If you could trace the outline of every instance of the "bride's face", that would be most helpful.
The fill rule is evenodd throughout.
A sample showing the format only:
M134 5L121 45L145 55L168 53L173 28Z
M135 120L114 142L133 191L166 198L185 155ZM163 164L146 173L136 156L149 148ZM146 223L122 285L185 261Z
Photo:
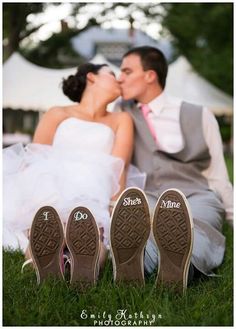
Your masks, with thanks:
M107 93L107 96L108 94L110 100L113 101L114 100L121 95L121 89L119 84L117 80L116 79L114 72L107 66L103 66L99 71L97 75L97 77L96 82L100 89L101 87L101 92Z

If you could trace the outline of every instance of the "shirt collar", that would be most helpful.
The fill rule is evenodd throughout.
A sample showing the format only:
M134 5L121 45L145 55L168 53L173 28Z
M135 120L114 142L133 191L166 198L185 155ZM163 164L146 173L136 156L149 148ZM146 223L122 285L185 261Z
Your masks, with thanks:
M159 114L163 107L165 102L166 96L165 92L164 91L155 98L147 104L150 108L155 114ZM141 105L141 103L138 103L139 108Z
M165 103L166 95L164 91L163 92L151 101L148 104L151 109L155 114L159 114L163 107Z

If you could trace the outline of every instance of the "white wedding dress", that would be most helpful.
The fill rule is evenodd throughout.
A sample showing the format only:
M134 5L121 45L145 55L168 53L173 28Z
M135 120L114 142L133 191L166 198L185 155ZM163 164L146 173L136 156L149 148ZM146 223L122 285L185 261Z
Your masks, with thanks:
M25 147L21 144L16 144L3 150L3 246L6 248L26 250L28 243L27 232L30 228L35 214L40 207L48 205L53 206L57 211L63 223L66 223L71 211L78 206L84 206L89 208L93 214L99 227L104 227L104 242L108 246L108 240L110 223L109 202L112 196L119 191L119 181L124 165L123 160L110 155L113 147L115 135L112 129L105 124L86 121L75 118L66 118L58 127L52 145L29 144ZM138 172L136 168L130 167L128 177L127 186L136 186L143 188L146 176Z

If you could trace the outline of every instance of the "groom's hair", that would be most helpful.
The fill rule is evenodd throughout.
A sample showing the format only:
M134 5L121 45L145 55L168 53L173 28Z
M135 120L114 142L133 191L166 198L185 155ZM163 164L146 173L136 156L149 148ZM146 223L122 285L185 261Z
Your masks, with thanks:
M156 72L157 76L160 86L164 89L166 83L166 79L168 70L168 66L167 61L162 51L156 48L148 46L142 46L140 47L132 48L123 55L123 58L127 57L128 55L135 54L139 56L141 60L142 66L144 71L148 70L152 70Z

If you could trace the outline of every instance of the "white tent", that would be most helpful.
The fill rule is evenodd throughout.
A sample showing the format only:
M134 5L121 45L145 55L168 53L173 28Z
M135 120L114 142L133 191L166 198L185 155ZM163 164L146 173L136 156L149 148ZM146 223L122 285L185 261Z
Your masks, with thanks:
M33 64L26 60L19 53L15 53L3 64L3 108L21 109L26 110L47 111L51 106L62 105L68 105L72 103L63 93L60 86L62 79L76 72L76 67L68 69L50 69L41 67ZM188 101L206 106L217 115L223 114L232 115L233 111L233 99L215 87L197 74L188 62L184 57L180 57L173 63L169 67L166 89L170 94ZM118 76L119 68L108 62L103 55L97 54L91 61L95 63L107 63ZM109 108L111 111L113 104Z
M75 74L77 67L66 69L50 69L38 66L29 62L18 53L14 53L3 65L3 108L21 109L26 110L47 111L50 107L58 105L60 106L72 104L72 103L63 93L61 87L62 79L67 77L71 74ZM107 61L103 56L98 54L90 61L96 63L106 63L117 73L119 69Z
M60 85L62 78L75 73L75 68L58 70L59 69L50 69L38 66L31 63L25 59L18 53L14 53L3 65L3 107L6 108L29 110L41 110L45 111L52 106L59 105L65 105L71 102L64 96L61 90Z
M175 62L169 65L169 70L167 78L166 87L167 92L172 95L193 103L200 104L209 108L214 114L219 115L225 114L228 115L232 115L233 111L233 98L228 95L217 88L199 75L192 67L185 57L180 56Z

